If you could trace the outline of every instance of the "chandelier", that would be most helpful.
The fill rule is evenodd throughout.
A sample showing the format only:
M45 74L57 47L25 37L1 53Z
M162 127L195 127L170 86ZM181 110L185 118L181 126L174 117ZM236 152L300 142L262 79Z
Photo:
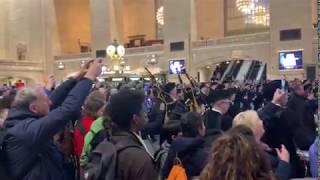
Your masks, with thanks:
M254 14L252 18L253 22L254 23L258 25L262 25L267 26L270 24L270 15L267 11L265 7L261 6L256 6L254 10Z
M158 62L156 55L152 54L150 58L148 58L148 62L147 63L151 65L156 65Z
M240 12L241 12L247 15L252 13L253 9L254 11L255 4L255 0L236 0L236 6Z
M161 25L164 25L164 7L162 6L158 8L156 15L157 23Z
M63 62L59 62L58 67L59 70L64 70L65 66Z
M125 54L125 49L123 45L118 44L117 40L114 40L114 42L106 48L106 52L109 57L113 60L118 60L122 58Z

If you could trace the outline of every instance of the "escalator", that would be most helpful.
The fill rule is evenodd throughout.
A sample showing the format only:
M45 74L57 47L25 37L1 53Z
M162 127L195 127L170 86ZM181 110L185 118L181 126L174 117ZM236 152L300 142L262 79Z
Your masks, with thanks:
M261 76L260 80L267 80L267 65L264 65L264 66L263 70L264 69L262 74L262 78Z
M257 78L257 76L262 65L260 62L257 62L253 67L251 72L248 78L248 80L256 80Z
M266 68L267 70L266 65L264 62L263 64L261 64L259 71L256 78L257 81L264 80L266 80Z
M246 60L248 61L244 61L241 67L240 68L240 69L236 76L236 80L240 81L244 81L250 69L252 64L255 61L250 61Z
M245 77L245 80L248 80L251 75L252 72L257 62L258 61L252 61L251 65L248 71L248 72Z
M238 73L240 69L244 62L243 60L239 60L241 61L237 61L231 72L232 72L231 75L232 79L236 79Z
M232 62L228 63L228 65L226 69L223 74L222 78L221 79L222 81L228 77L230 72L233 72L231 71L235 63L233 62L235 61L230 61Z
M220 70L222 75L223 75L227 68L229 64L228 64L225 62L224 62L220 64Z
M229 63L223 62L219 64L218 64L215 69L212 75L212 78L216 80L221 80L222 77L228 67Z

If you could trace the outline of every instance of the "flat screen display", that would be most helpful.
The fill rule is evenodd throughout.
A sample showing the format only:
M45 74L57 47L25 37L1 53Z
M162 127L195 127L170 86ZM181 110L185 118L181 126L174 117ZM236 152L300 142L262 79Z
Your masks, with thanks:
M303 69L303 52L302 50L298 50L296 51L283 51L279 52L279 69L282 70L288 70Z
M174 60L169 60L169 74L184 74L185 72L185 60L181 59L176 59Z

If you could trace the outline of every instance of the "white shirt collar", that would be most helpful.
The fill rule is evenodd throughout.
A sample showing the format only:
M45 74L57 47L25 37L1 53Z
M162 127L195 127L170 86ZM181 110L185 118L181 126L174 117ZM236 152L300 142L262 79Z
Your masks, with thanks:
M213 107L212 108L211 110L217 112L222 115L224 114L219 110Z

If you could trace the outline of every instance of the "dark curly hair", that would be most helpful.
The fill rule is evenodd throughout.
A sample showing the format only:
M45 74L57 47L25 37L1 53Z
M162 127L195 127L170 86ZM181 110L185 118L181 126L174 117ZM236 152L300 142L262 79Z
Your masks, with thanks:
M130 129L130 125L133 117L133 115L138 114L143 110L143 104L145 97L145 96L142 91L126 89L122 89L119 93L112 96L107 107L106 107L108 110L108 114L112 122L116 124L119 128L124 129Z

